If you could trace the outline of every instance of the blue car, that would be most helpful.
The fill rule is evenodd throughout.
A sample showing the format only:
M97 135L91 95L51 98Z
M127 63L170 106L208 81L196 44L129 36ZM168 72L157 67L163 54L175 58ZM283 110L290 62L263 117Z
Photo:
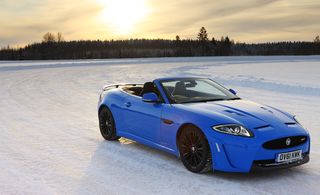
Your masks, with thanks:
M229 90L212 80L204 78L176 78L162 78L142 84L120 84L105 86L100 96L98 106L99 125L102 136L107 140L117 140L121 137L129 138L138 142L170 153L180 158L187 169L196 173L200 173L215 170L230 172L249 172L253 170L267 170L297 166L309 162L310 138L308 131L303 128L293 115L272 107L241 99L233 89Z

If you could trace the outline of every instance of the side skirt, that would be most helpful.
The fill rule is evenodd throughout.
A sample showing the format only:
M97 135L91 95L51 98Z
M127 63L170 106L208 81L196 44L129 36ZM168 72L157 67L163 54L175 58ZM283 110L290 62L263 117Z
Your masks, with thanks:
M117 132L118 136L119 136L136 141L137 142L150 147L161 150L168 153L172 154L178 157L179 157L179 153L176 151L172 149L167 147L153 142L148 140L134 135L126 132Z

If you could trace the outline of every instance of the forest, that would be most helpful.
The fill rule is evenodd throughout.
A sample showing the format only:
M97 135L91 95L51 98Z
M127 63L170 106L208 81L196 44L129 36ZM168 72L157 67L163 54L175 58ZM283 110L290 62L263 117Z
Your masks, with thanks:
M65 41L61 33L54 34L49 32L44 35L41 43L33 43L20 48L7 47L0 49L0 60L49 60L72 59L95 59L118 58L134 58L157 57L176 57L199 56L244 56L267 55L320 55L320 39L317 35L313 41L308 42L304 41L286 42L250 43L236 42L227 36L217 39L213 37L209 39L206 29L202 27L197 35L196 39L182 39L177 35L175 39L138 39L116 40L91 40Z

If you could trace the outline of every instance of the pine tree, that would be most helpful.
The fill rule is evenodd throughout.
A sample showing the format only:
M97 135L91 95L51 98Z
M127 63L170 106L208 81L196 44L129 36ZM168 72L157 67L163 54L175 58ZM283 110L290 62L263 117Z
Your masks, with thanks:
M211 41L213 45L217 45L217 43L214 37L213 36Z
M201 27L199 34L198 32L198 37L197 37L199 41L208 41L208 34L206 29L204 28L206 27Z
M180 35L176 35L176 41L179 42L181 40L179 36Z

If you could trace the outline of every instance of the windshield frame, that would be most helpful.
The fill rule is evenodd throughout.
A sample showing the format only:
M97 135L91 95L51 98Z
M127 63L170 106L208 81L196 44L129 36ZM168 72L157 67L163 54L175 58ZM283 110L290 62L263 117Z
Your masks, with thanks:
M162 90L164 93L170 104L181 104L194 103L205 102L216 101L233 100L237 100L241 99L241 98L234 94L230 92L227 88L213 80L208 78L194 77L185 77L181 78L174 78L159 80L160 88L161 86ZM196 80L206 80L211 82L218 86L219 87L213 86L223 93L228 96L231 96L228 98L224 99L218 98L220 99L207 99L190 101L182 102L177 102L173 99L172 98L167 90L164 86L163 83L167 82L178 81L183 81Z

